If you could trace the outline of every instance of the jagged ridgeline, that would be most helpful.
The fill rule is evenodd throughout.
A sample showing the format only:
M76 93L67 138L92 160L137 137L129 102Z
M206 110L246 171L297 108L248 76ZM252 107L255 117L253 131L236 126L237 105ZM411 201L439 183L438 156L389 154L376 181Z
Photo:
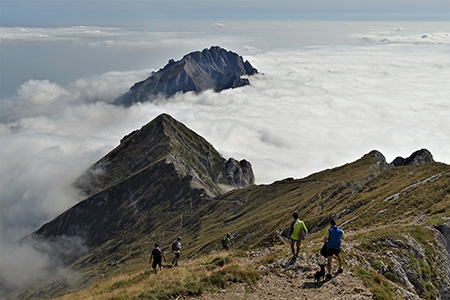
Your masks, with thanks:
M280 253L281 262L288 260L288 246L284 240L291 221L292 211L298 211L312 233L304 242L301 251L314 258L321 246L324 233L330 218L335 218L347 235L343 251L345 269L360 277L378 299L450 299L450 166L433 160L431 153L425 149L418 150L406 159L399 157L389 164L382 153L374 150L354 162L313 174L303 179L288 178L266 185L255 185L251 164L244 160L225 159L207 141L167 114L162 114L140 129L124 137L120 145L92 166L74 184L86 193L87 198L42 227L29 238L53 242L63 239L67 248L70 240L83 241L83 246L62 256L67 267L81 275L84 280L71 282L57 277L22 294L23 299L32 298L37 292L42 297L53 296L78 289L93 280L122 272L148 269L148 254L156 241L169 254L172 240L182 235L183 250L182 261L215 252L220 249L220 237L231 232L235 249L246 250L263 249L279 244L285 251ZM298 267L295 272L307 272ZM276 264L270 264L270 268L278 268Z
M250 76L259 72L248 61L244 61L242 57L235 53L216 46L208 49L193 52L186 55L179 61L170 60L166 66L158 71L153 73L145 80L137 83L132 86L128 92L122 95L115 100L114 104L119 105L129 106L136 102L154 101L158 96L163 97L170 97L178 93L183 93L190 92L199 93L207 89L211 89L217 92L227 89L241 87L250 84L248 78L241 78L245 75Z

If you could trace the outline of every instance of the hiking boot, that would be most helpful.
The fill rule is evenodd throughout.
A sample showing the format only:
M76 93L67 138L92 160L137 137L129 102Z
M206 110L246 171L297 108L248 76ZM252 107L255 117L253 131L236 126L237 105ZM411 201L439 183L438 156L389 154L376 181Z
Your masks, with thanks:
M326 275L326 279L331 279L332 277L331 273L327 273Z
M344 268L340 267L339 266L338 273L343 273L343 269Z

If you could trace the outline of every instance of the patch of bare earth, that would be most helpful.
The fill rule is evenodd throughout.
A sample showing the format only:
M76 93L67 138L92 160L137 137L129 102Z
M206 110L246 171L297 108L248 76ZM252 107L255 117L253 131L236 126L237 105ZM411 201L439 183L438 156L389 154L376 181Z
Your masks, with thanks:
M254 286L250 286L245 283L231 284L228 288L216 293L212 293L208 292L200 296L181 296L177 299L201 300L218 299L218 300L241 299L247 299L251 300L262 299L299 299L330 300L334 299L353 300L372 299L372 294L369 289L364 286L361 280L356 277L350 270L346 269L340 274L337 273L337 262L333 260L333 270L331 279L321 278L319 282L316 282L314 275L321 268L317 264L325 261L316 256L309 256L304 254L296 260L285 258L274 259L270 264L258 266L258 269L274 269L275 272L270 272L259 280ZM258 265L258 260L272 253L269 249L259 252L251 252L250 257L243 259L238 263L241 265Z

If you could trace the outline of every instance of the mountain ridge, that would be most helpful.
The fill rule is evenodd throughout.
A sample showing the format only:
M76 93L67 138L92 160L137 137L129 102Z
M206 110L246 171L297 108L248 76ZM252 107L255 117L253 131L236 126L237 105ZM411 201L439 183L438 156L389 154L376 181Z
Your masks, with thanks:
M247 78L242 78L242 76L249 76L259 73L248 61L244 61L242 57L235 53L224 49L218 46L213 46L208 49L192 52L186 55L179 61L170 60L165 66L156 72L154 72L146 79L136 83L131 87L129 91L117 98L114 102L115 105L129 106L137 102L156 101L160 96L168 98L178 93L183 93L190 92L199 93L205 90L210 89L217 92L227 89L240 87L251 84Z

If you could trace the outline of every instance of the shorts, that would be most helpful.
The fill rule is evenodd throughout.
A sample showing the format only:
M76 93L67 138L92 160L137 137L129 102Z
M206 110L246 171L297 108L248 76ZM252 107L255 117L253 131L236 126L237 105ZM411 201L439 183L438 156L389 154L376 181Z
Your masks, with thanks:
M334 255L336 255L340 254L341 250L341 248L333 249L335 248L328 248L327 251L327 256L330 257Z
M292 238L290 238L292 242L297 242L300 241Z
M152 268L155 269L156 269L156 268L159 264L160 269L162 266L162 260L157 260L159 261L154 260L152 264Z
M178 252L179 253L174 253L174 254L176 258L180 258L180 253Z

